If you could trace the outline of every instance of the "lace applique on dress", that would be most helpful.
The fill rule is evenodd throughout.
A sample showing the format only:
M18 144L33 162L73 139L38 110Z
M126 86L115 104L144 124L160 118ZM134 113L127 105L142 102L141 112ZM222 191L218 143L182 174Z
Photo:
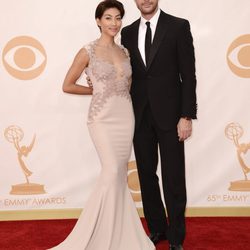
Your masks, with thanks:
M128 49L126 48L121 44L120 46L119 44L120 47L124 52L126 56L130 59L130 55Z
M94 42L90 43L86 45L85 45L82 47L86 50L89 57L89 63L88 67L85 68L85 72L88 77L89 75L89 65L91 64L93 52L93 48L92 43Z
M96 47L97 45L95 41L84 47L88 53L90 60L86 73L90 78L92 82L93 88L93 95L89 110L89 121L93 120L94 116L96 116L102 109L108 99L114 96L118 96L123 97L131 101L129 92L130 86L130 80L132 72L129 58L128 53L124 47L118 46L124 51L123 57L120 63L116 66L110 62L107 58L97 55Z

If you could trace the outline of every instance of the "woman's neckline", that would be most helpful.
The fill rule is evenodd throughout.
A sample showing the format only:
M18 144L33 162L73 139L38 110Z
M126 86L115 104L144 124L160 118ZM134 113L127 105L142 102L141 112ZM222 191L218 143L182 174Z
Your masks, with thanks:
M95 41L95 45L102 48L109 49L113 49L118 47L118 46L115 42L111 45L110 43L110 45L106 45L100 44L100 39L96 39Z

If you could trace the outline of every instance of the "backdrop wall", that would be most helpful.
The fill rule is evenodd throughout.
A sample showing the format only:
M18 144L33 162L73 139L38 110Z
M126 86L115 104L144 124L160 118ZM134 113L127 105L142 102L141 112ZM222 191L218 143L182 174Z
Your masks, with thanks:
M0 1L0 126L0 220L13 219L77 217L84 205L98 177L100 164L87 130L86 121L88 107L91 97L65 94L61 89L64 77L77 51L85 44L97 38L100 34L94 19L94 12L99 1L70 0L21 0ZM249 0L200 1L196 0L160 0L161 9L171 14L189 19L191 25L195 46L197 73L198 120L193 122L194 129L192 137L186 143L186 167L188 198L188 215L250 215L250 141L249 97L250 89L250 9ZM142 207L134 155L132 155L128 171L129 185L138 209ZM127 11L122 25L127 25L140 16L133 0L122 0ZM85 75L78 80L82 84L86 84Z

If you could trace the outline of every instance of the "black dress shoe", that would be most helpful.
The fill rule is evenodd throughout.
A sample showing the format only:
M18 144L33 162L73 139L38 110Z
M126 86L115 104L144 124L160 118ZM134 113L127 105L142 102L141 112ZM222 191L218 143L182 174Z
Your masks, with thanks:
M183 246L181 244L177 245L174 245L170 244L169 249L170 250L183 250Z
M155 245L160 242L160 241L167 240L166 234L164 233L151 233L149 236L150 239L154 244Z

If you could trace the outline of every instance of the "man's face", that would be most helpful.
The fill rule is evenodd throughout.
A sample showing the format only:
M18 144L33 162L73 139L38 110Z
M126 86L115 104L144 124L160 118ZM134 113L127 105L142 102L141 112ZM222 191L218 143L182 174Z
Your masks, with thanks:
M135 0L137 7L143 15L149 15L154 13L158 7L158 0Z

